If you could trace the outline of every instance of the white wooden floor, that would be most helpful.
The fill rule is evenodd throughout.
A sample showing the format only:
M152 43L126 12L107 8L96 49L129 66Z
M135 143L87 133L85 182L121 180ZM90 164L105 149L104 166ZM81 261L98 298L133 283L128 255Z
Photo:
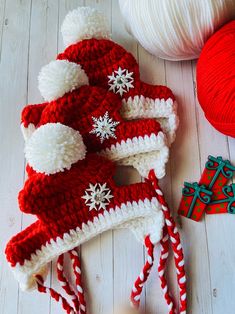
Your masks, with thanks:
M33 218L21 214L17 205L17 193L24 183L24 168L23 141L20 131L20 111L26 103L37 103L41 101L37 86L37 75L42 65L46 64L56 56L57 52L64 50L60 32L60 26L66 13L70 10L84 4L97 7L108 16L114 40L123 45L136 56L139 61L142 77L146 82L166 84L171 87L177 97L179 105L180 126L177 135L177 139L172 148L167 177L163 180L162 185L175 213L181 196L181 187L184 180L198 181L208 154L221 155L230 159L235 165L235 141L218 133L207 123L195 97L195 62L190 61L173 63L154 58L145 51L126 33L120 14L117 0L96 1L85 0L0 0L0 207L0 241L1 245L0 266L0 314L59 314L64 312L48 296L37 293L22 293L13 277L5 260L3 250L8 239L32 222ZM231 215L205 217L199 224L183 219L179 222L184 245L188 283L188 314L235 314L235 218ZM87 299L90 309L90 314L112 314L114 308L123 303L127 303L132 284L144 262L144 250L128 231L118 230L104 234L82 246L81 252L88 293ZM142 302L143 314L166 314L167 310L160 289L155 266L143 295ZM52 271L48 283L59 289ZM130 182L139 179L136 173L130 169ZM171 269L169 278L174 282L175 276ZM171 284L173 291L177 294L175 284Z

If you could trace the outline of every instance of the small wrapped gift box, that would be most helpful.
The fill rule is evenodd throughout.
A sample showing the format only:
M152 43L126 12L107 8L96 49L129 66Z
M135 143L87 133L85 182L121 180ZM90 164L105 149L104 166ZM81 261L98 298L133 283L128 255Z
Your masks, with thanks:
M213 193L207 189L205 185L200 185L196 182L192 183L185 182L184 184L184 188L182 190L182 197L179 208L178 213L183 216L189 218L193 220L198 221L200 220L207 205L210 201Z
M230 161L226 160L225 160L220 156L218 157L208 156L208 160L206 163L205 167L200 180L198 184L207 186L207 190L208 189L213 191L219 189L221 190L224 185L228 182L228 180L232 178L235 170L235 167L231 165Z
M211 200L206 209L206 214L217 214L228 213L235 214L235 184L230 184L232 185L227 185L225 186L221 189L215 190L211 199Z

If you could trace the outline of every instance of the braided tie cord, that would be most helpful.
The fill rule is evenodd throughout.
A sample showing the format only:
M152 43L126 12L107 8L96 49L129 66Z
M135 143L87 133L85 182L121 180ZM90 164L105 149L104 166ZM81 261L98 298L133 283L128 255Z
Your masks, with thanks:
M77 294L80 305L80 314L86 314L86 305L83 288L82 289L81 276L81 266L78 254L76 250L71 250L70 252L69 250L70 257L72 261L73 268L76 280Z
M167 303L169 311L169 314L174 314L175 312L175 306L172 298L169 292L169 287L168 289L167 281L165 275L166 266L169 253L169 237L167 231L166 224L163 229L163 236L160 242L160 257L158 267L158 273L161 284L162 292L163 290L164 297Z
M158 200L161 205L163 212L168 233L169 234L172 247L174 254L174 258L177 274L177 280L179 288L180 296L180 314L186 314L186 305L187 307L186 298L186 278L184 266L184 257L180 239L180 236L174 220L171 215L170 210L158 183L158 180L155 175L154 170L149 171L149 179L152 183L157 195Z
M134 284L131 294L131 303L134 307L138 308L140 303L140 299L141 293L143 289L144 284L147 280L150 273L151 269L153 265L154 257L154 245L151 241L149 235L145 237L145 244L147 251L147 259L145 264L140 274Z
M68 314L76 314L76 312L74 310L63 296L54 290L54 289L44 286L44 281L41 275L36 275L37 285L38 291L42 293L49 293L53 299L54 299L61 304L63 308L66 312Z
M79 300L78 299L75 293L71 287L68 281L64 272L64 254L63 254L61 255L60 255L57 261L57 273L58 279L61 285L61 286L69 296L71 296L76 312L79 312L80 306Z

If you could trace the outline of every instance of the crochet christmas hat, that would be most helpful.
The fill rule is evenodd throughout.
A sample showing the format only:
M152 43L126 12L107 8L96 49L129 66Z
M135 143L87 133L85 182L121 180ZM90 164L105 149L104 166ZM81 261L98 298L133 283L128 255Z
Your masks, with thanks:
M100 87L90 86L86 85L71 91L69 91L63 95L64 90L61 92L62 96L57 99L38 105L29 105L24 108L22 115L22 131L27 141L35 129L43 124L59 122L80 131L83 137L89 152L96 152L122 165L131 165L135 167L143 177L147 177L150 169L154 169L156 175L160 178L165 175L165 165L168 159L169 150L166 144L165 136L160 127L159 123L153 119L149 119L130 121L124 121L119 113L121 105L120 97ZM61 82L67 82L68 90L72 90L71 84L75 82L67 70L64 75L62 70L66 61L55 61L44 67L39 76L39 83L49 86L49 78L48 74L57 71ZM81 84L82 81L80 76L77 84ZM77 64L75 64L74 66L79 73ZM63 83L61 87L66 88ZM70 78L66 79L65 74Z
M130 228L140 241L144 240L149 256L147 266L153 265L153 245L161 239L164 222L163 214L153 188L148 182L138 183L125 186L117 187L113 179L115 167L111 161L105 159L101 156L88 154L85 159L86 149L80 133L74 129L59 123L49 123L39 127L26 143L25 153L28 163L27 168L28 178L18 196L19 206L24 213L37 215L38 220L11 239L6 248L6 257L12 268L15 275L23 289L29 289L37 287L39 291L45 292L49 291L54 298L61 301L67 313L86 313L83 292L81 286L81 275L77 253L74 248L104 231L115 228ZM43 279L46 275L48 263L58 257L58 278L62 282L62 286L69 295L73 297L75 311L65 299L52 289L44 288ZM71 288L63 272L63 253L69 251L74 264L75 273L77 280L78 296ZM37 169L40 164L40 171Z
M87 7L80 7L68 13L62 25L61 29L64 42L67 48L64 52L59 54L57 58L60 60L66 60L81 65L88 77L91 85L101 86L120 96L122 100L122 115L125 119L148 118L156 118L161 124L162 129L167 135L169 145L175 140L175 134L178 124L178 120L176 112L176 105L175 98L171 90L165 86L146 84L140 80L139 66L132 54L128 52L121 46L111 40L107 20L101 13L94 9ZM41 89L43 93L47 94L47 87Z

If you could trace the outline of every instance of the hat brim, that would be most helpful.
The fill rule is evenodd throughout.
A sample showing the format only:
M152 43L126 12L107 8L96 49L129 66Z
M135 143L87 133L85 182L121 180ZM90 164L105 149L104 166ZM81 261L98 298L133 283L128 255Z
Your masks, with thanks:
M167 136L168 143L169 145L173 143L176 135L176 131L178 127L179 121L177 114L177 102L171 98L165 99L153 98L145 97L141 95L136 95L133 97L128 97L128 99L122 99L122 106L121 113L123 118L129 120L136 119L149 118L153 118L157 120L160 124L163 131Z
M42 277L47 274L47 264L60 255L80 245L98 235L108 230L118 228L130 228L139 240L143 240L146 235L150 234L154 243L157 243L162 238L162 230L164 223L164 219L163 214L160 208L160 205L155 197L150 200L147 198L143 200L124 203L119 207L116 207L107 211L87 223L82 225L82 229L78 227L60 235L58 235L56 239L49 239L32 252L29 259L25 260L23 264L17 263L13 266L11 265L13 273L18 281L22 290L31 290L36 288L36 282L35 275L39 273ZM14 250L14 246L24 243L27 244L27 240L30 239L30 243L34 243L41 233L45 233L44 227L46 228L39 220L33 224L33 228L30 226L15 237L9 242L6 251L6 255L8 250Z

